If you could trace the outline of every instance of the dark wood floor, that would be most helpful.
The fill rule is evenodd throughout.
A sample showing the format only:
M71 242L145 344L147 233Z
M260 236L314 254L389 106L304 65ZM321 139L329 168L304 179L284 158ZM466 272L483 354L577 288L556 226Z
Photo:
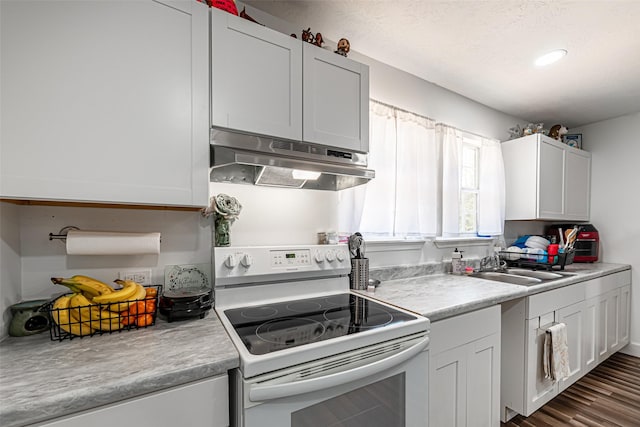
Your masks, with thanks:
M521 426L526 427L549 427L572 426L607 427L619 426L640 427L640 358L617 353L582 378L558 396L527 418L518 416L502 426L507 427Z

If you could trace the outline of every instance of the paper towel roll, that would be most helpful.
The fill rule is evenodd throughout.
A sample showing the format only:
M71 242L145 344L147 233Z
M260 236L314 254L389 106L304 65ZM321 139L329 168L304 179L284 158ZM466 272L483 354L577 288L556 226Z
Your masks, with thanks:
M160 239L161 235L159 232L143 233L107 232L87 231L71 230L67 233L66 242L66 250L68 255L122 255L145 254L159 254L160 250Z

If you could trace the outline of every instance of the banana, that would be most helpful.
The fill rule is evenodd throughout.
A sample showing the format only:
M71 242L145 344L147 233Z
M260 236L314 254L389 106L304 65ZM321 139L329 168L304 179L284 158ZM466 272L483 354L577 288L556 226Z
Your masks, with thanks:
M82 294L74 294L69 304L70 308L76 309L75 312L79 313L83 321L99 321L109 319L119 319L119 314L106 310L101 310L99 306L93 303Z
M116 280L116 283L121 284L123 287L120 289L111 293L107 294L100 295L93 298L93 302L102 304L117 303L129 300L134 297L140 285L133 281L125 280Z
M103 311L100 310L97 305L84 306L82 305L73 305L76 304L84 304L85 297L81 294L76 294L71 298L70 305L71 318L91 328L103 331L113 331L121 329L125 326L121 323L119 315L112 316L116 313L104 312L110 314L108 315L102 316Z
M91 298L115 292L110 286L90 277L77 275L70 278L51 278L51 281L55 284L59 284L68 287L73 292L81 292Z
M84 322L79 322L72 318L71 313L74 310L69 310L69 306L72 296L68 295L65 295L58 298L54 303L51 314L54 321L62 330L73 335L80 336L85 336L93 334L96 330Z
M109 285L96 279L87 276L81 275L75 275L70 278L74 281L79 284L96 290L99 295L103 295L113 293L114 289Z
M129 300L117 303L113 303L107 306L107 310L115 312L121 312L129 309L130 305L139 300L145 300L146 296L146 289L141 285L135 282L134 282L136 286L136 290L133 296Z

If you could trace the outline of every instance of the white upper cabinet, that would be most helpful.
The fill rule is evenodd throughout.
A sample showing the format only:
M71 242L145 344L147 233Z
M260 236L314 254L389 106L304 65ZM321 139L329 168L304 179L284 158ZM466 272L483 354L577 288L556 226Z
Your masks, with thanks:
M211 37L212 63L212 124L216 126L265 135L296 140L302 140L302 45L301 41L218 9L212 7L212 33Z
M360 152L368 152L369 112L368 104L369 96L369 70L368 66L308 43L303 43L303 139L308 142L341 147Z
M506 191L506 220L529 220L533 219L585 221L589 219L591 153L571 147L544 135L536 134L501 143L505 165Z
M195 1L170 1L163 3L148 1L1 1L2 79L2 121L0 158L1 166L0 197L18 199L181 206L205 206L208 202L209 143L208 138L208 7Z
M212 126L278 138L301 141L358 152L368 152L369 124L369 68L365 65L300 40L212 7L211 50L212 54L211 79L212 101Z

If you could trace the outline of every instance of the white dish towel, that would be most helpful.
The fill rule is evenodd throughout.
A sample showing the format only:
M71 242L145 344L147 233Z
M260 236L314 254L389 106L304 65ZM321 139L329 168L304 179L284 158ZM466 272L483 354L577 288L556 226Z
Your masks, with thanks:
M554 381L561 380L567 378L570 374L569 358L567 342L567 336L566 325L563 323L558 323L546 329L545 334L543 357L543 365L545 378L550 378Z

